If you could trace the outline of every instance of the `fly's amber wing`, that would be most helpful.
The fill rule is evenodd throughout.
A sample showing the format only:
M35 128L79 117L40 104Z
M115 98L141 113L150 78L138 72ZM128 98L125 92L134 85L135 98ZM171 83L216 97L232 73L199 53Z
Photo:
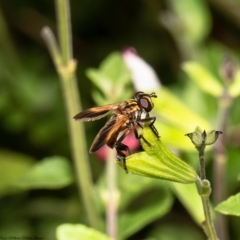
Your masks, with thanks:
M95 152L101 148L104 144L106 144L110 147L113 148L118 136L120 132L126 128L126 126L122 126L128 121L128 118L125 116L121 115L117 115L117 116L112 117L104 126L99 132L95 138L89 151L91 153Z
M92 121L100 119L104 117L109 114L116 109L117 109L118 104L110 104L108 105L107 105L91 108L79 113L76 115L74 117L75 120L84 121Z

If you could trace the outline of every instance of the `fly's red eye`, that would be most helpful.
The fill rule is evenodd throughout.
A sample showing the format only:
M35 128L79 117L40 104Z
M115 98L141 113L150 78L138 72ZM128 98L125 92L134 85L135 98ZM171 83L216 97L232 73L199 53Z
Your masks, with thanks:
M146 97L142 97L140 100L140 104L143 109L147 112L150 112L152 109L153 108L153 104L150 100L150 99Z

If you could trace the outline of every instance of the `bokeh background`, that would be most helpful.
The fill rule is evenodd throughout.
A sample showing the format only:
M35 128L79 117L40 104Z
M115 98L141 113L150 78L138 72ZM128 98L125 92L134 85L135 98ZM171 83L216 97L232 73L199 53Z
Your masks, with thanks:
M55 189L29 189L18 191L9 187L12 180L17 178L31 165L48 157L59 156L71 163L71 155L65 110L59 80L47 48L40 35L41 29L48 25L56 34L56 26L54 1L45 0L39 1L7 1L1 0L0 5L0 172L0 236L38 236L53 240L56 226L64 222L84 222L84 212L79 203L77 187L71 179L69 183ZM87 68L97 68L111 52L120 51L129 46L134 47L140 56L153 67L163 84L185 101L188 106L201 114L206 114L210 122L216 118L216 102L207 95L202 95L194 88L181 67L184 61L194 60L202 64L218 78L223 54L227 51L239 65L240 35L240 4L238 0L223 1L219 0L186 1L162 0L118 0L114 1L106 0L91 1L81 0L70 0L74 57L78 61L77 75L83 108L88 108L96 105L92 96L93 84L86 75ZM183 221L185 226L179 229L179 234L189 240L193 233L197 239L205 239L201 230L177 198L173 202L168 214L160 219L150 220L132 233L127 239L149 239L154 236L158 239L174 239L174 233L171 238L173 226ZM236 126L229 153L235 159L239 159L239 137L237 129L239 119L239 98L235 100L229 123ZM90 161L95 183L101 178L105 163L96 159L96 155L90 155ZM105 120L86 126L88 146ZM238 228L239 220L233 217L229 224L229 233L232 239L240 239L240 233ZM235 172L229 184L229 194L236 193L239 188ZM238 165L232 165L229 169L237 170ZM208 169L210 179L212 168L209 164ZM185 153L186 158L193 155L195 153ZM205 109L204 104L210 107Z

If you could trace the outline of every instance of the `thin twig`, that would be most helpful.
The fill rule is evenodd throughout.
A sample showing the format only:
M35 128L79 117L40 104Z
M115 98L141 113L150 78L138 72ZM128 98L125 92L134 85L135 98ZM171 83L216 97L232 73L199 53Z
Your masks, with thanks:
M108 148L107 167L107 193L108 199L107 197L106 216L106 227L107 235L112 238L112 239L117 240L117 219L118 199L118 193L116 184L117 182L117 170L116 168L117 166L114 160L115 159L115 155L113 150Z
M229 108L231 104L231 99L226 86L225 90L219 100L219 110L218 119L219 123L217 128L225 134L216 142L215 146L214 169L214 195L213 193L214 204L216 205L222 201L226 198L226 177L225 179L226 172L227 156L226 154L225 143L226 129ZM219 213L216 213L216 226L218 234L221 239L228 240L227 227L227 220L225 216Z
M204 152L205 148L205 144L201 144L203 145L199 148L199 158L200 172L200 176L201 180L207 179L206 178L205 167Z
M196 184L199 194L201 197L204 212L205 220L204 222L203 220L202 226L209 240L218 240L218 239L215 228L214 227L213 221L211 216L210 207L209 197L211 193L211 189L210 182L207 180L206 179L202 181L202 180L198 178Z
M102 230L102 222L95 203L94 196L94 190L90 168L88 161L88 155L86 151L86 145L85 136L82 124L73 120L73 116L81 110L80 98L79 96L75 72L76 72L76 62L72 57L72 45L71 41L72 37L71 30L69 4L68 0L55 0L56 5L58 28L60 47L57 44L57 42L53 34L50 29L45 27L42 32L42 34L50 52L60 78L67 115L68 125L71 143L71 148L76 172L77 182L83 201L86 213L90 226L96 229Z

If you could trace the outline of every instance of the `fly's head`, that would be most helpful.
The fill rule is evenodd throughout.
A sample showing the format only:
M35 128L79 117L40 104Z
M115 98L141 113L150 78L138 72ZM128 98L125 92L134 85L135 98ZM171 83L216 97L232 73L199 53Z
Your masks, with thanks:
M153 109L154 105L151 98L156 98L157 96L154 92L150 94L147 94L143 92L137 92L135 95L135 99L136 99L140 108L144 110L144 111L148 113Z

